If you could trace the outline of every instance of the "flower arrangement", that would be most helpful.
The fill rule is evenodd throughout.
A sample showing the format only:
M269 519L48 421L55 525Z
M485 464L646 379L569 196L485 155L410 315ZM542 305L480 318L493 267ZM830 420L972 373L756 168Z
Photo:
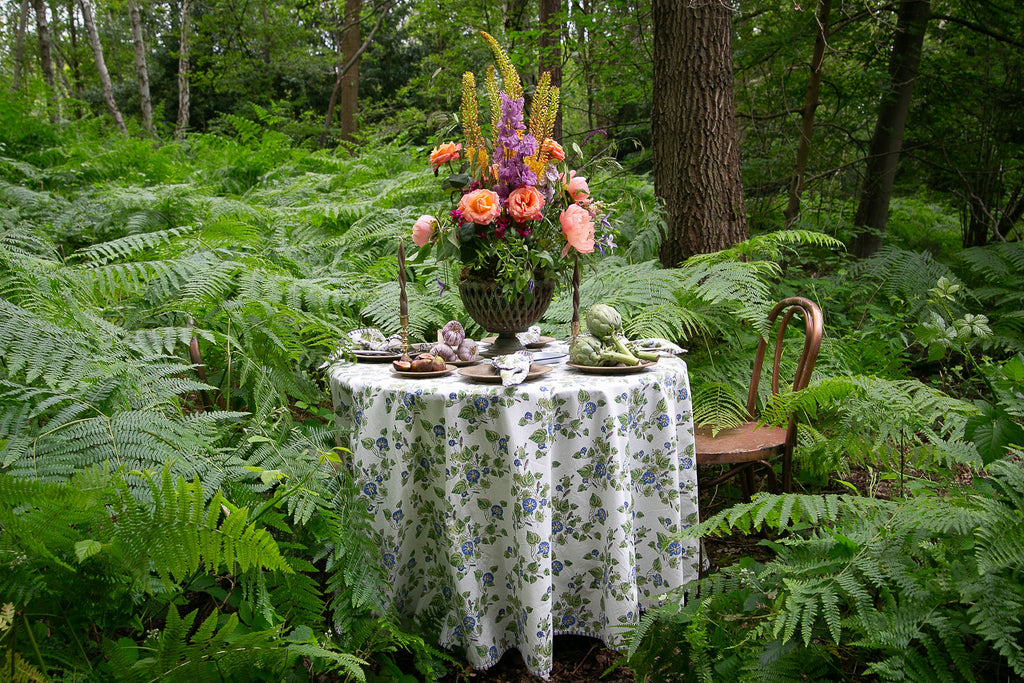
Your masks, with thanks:
M429 161L437 177L444 167L448 172L441 185L451 196L451 209L439 218L422 215L412 227L412 239L421 250L436 248L438 260L456 259L461 264L460 279L493 280L502 284L505 294L532 293L537 281L553 279L566 282L579 255L602 254L614 247L605 204L592 198L586 179L564 166L565 151L551 136L558 107L559 90L551 85L548 72L541 75L532 99L528 120L524 120L524 93L518 73L494 37L480 31L495 57L504 90L499 90L494 65L488 67L486 85L491 115L489 139L479 121L476 80L472 72L463 74L460 113L464 142L446 142L432 150Z

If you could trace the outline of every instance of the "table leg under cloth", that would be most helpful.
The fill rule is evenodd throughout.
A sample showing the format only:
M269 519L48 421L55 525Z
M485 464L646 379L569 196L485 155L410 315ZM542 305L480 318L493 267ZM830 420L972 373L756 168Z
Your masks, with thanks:
M486 668L496 663L507 649L518 648L530 672L546 678L552 667L552 637L561 633L598 637L611 647L622 646L641 609L657 605L667 592L697 577L697 543L671 540L672 535L697 521L697 492L691 408L684 362L671 357L645 373L620 377L585 377L564 368L537 382L511 387L476 384L452 377L398 381L373 366L339 366L332 370L331 384L339 427L347 431L353 471L370 514L388 581L389 597L401 614L440 614L440 645L461 650L472 667Z

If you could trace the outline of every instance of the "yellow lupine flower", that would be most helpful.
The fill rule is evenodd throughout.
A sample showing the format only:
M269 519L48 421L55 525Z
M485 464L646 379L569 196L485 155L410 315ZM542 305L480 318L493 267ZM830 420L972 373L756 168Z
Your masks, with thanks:
M493 53L504 82L505 92L513 99L517 99L523 96L523 90L520 78L514 66L503 49L493 37L484 31L480 31L481 35L489 45Z

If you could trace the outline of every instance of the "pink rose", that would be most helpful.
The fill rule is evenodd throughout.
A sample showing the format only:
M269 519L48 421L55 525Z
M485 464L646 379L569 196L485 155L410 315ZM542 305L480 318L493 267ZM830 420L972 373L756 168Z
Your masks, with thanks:
M437 219L429 215L422 215L414 224L412 231L412 237L414 242L418 247L422 247L428 244L432 238L438 225Z
M588 182L582 177L577 177L575 171L569 171L568 178L563 174L562 179L563 189L572 199L576 203L582 206L587 206L590 202Z
M481 225L487 225L494 221L501 213L500 199L496 193L490 190L478 189L464 195L459 202L458 209L466 220Z
M560 144L550 138L546 138L542 144L542 149L548 154L548 158L556 162L564 161L565 155L564 150Z
M462 147L461 143L457 144L452 142L441 144L430 153L430 164L436 169L441 165L449 161L457 160L460 156L460 151Z
M561 257L566 257L571 247L580 253L592 253L594 249L594 226L590 213L578 204L572 204L560 214L560 223L567 243L562 250Z
M507 209L512 218L518 222L523 222L529 220L539 220L542 216L541 212L545 203L544 197L534 186L525 186L512 191L507 200Z

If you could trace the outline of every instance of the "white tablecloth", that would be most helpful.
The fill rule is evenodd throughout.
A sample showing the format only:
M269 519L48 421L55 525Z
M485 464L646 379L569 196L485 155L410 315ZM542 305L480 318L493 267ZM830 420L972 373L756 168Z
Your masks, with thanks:
M392 374L390 364L336 364L328 370L337 422L373 523L394 604L401 614L440 617L440 645L461 650L471 665L482 669L495 664L508 648L518 648L531 672L547 677L552 665L552 636L559 634L595 635L612 648L623 645L627 626L637 624L641 608L657 605L662 594L697 577L697 543L669 540L674 533L697 522L698 510L692 417L685 362L670 356L641 373L615 376L582 374L557 361L553 372L515 387L478 383L456 374L431 379L406 379Z

